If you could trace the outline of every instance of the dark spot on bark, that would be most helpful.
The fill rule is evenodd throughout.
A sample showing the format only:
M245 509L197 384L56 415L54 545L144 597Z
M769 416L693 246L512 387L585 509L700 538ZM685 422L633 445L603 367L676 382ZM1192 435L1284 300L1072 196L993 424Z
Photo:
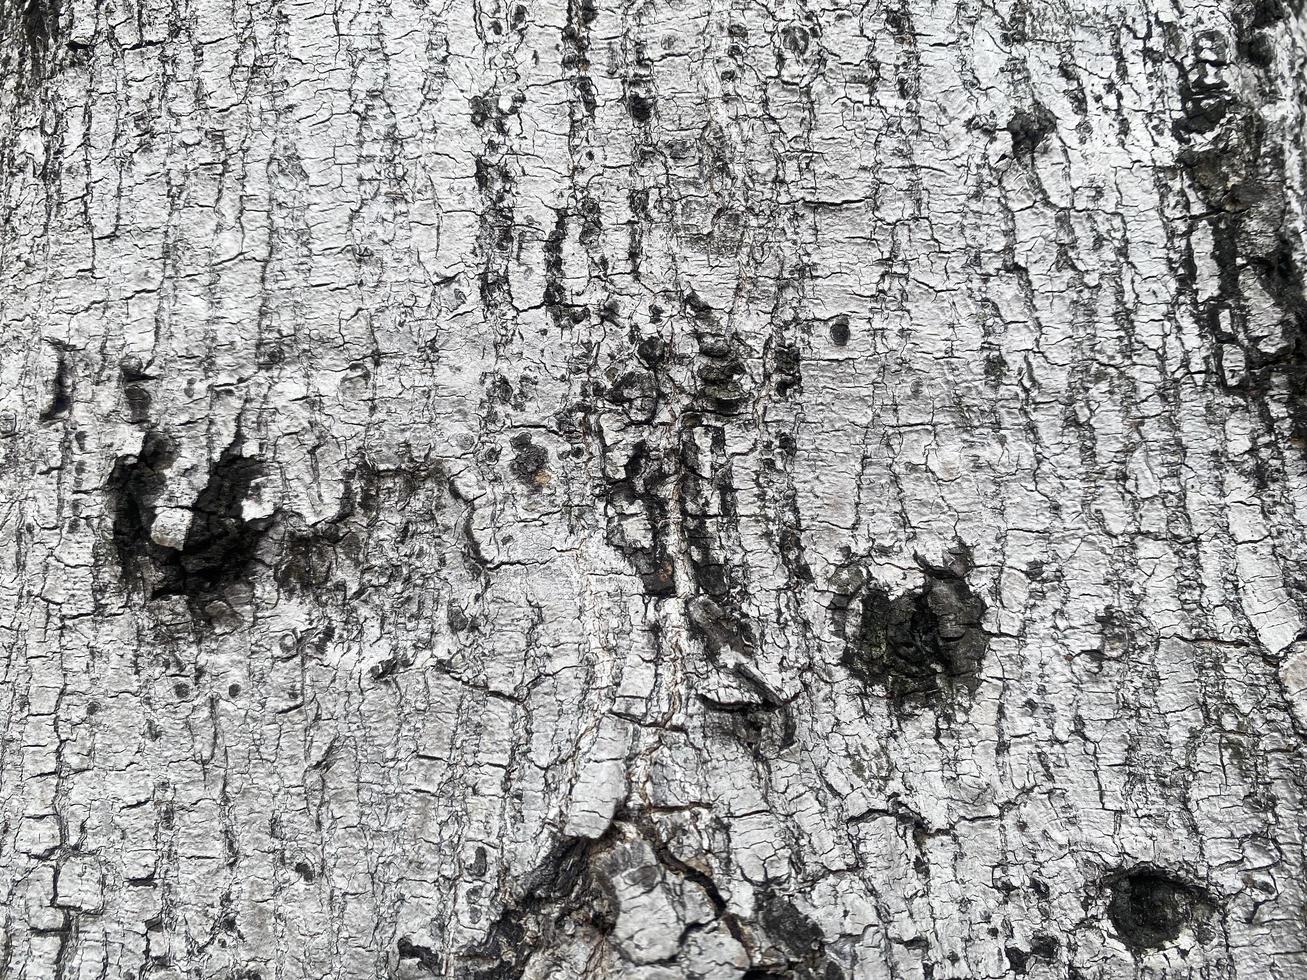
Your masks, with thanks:
M238 683L233 683L229 685L228 692L229 697L235 698L235 697L239 696L242 691L242 686Z
M1289 18L1291 5L1295 13L1301 12L1302 2L1296 0L1292 5L1281 0L1250 0L1235 6L1234 13L1236 44L1239 57L1260 69L1267 69L1274 63L1275 43L1271 28Z
M369 669L369 675L374 682L382 682L390 680L403 669L412 665L412 661L410 657L398 655L386 658Z
M403 960L410 960L417 961L423 968L434 976L444 976L441 959L437 953L428 947L414 944L406 937L399 940L397 946L398 959Z
M70 374L66 357L62 349L58 353L55 373L52 384L50 400L46 408L39 417L41 422L49 422L66 415L71 406Z
M1215 910L1215 904L1205 890L1158 869L1142 865L1115 876L1108 881L1111 898L1106 910L1118 939L1136 952L1158 949L1174 941L1185 927L1192 928L1201 942L1208 938L1208 921Z
M650 369L660 366L666 357L667 344L659 337L650 337L641 340L636 346L636 354L641 363Z
M1055 129L1056 121L1051 112L1041 103L1035 102L1031 108L1018 110L1014 112L1006 127L1011 139L1014 156L1031 158Z
M926 579L920 588L895 596L862 575L848 580L857 590L857 619L849 621L854 604L851 596L831 604L837 630L844 633L846 644L841 662L861 683L881 689L896 707L910 708L927 703L945 707L953 695L974 693L988 638L981 624L987 606L972 590L965 579L970 570L970 557L964 548L957 548L946 566L933 566L918 558Z
M457 605L451 602L446 608L446 620L451 629L456 633L462 633L469 630L475 630L476 623Z
M513 394L511 384L502 374L494 373L486 383L485 389L486 397L501 404L510 404Z
M786 526L781 529L778 542L779 552L783 563L790 574L797 581L809 585L815 580L811 568L807 562L801 535L796 527Z
M476 877L480 877L485 874L488 866L487 859L487 853L484 847L478 846L474 852L474 858L472 863L469 868L469 873Z
M262 461L241 455L239 438L210 468L208 481L192 506L191 522L181 551L167 548L162 577L152 596L183 595L197 610L220 597L228 587L245 578L264 534L271 523L271 518L247 520L242 515L242 509L254 482L263 472Z
M803 913L788 899L769 888L762 892L758 906L758 922L773 945L772 949L765 951L763 961L754 965L746 976L795 978L799 980L843 980L845 973L828 954L824 936L819 926Z
M702 334L698 336L699 352L695 369L700 406L705 410L724 415L736 414L747 397L747 393L740 379L745 377L747 373L736 344L714 334Z
M1299 439L1307 439L1307 291L1304 286L1304 277L1295 256L1292 243L1281 230L1276 237L1274 246L1266 255L1252 255L1247 262L1257 275L1263 287L1284 315L1284 344L1278 355L1267 360L1267 367L1272 371L1281 370L1287 383L1291 421L1294 433Z
M670 478L657 460L649 455L646 445L642 439L634 447L625 465L622 478L609 482L607 540L630 560L641 580L646 595L654 597L674 596L677 590L675 573L668 549L669 530L663 489ZM647 529L648 541L634 540L627 527L638 526L642 521Z
M1005 951L1009 964L1011 976L1023 976L1027 974L1031 960L1042 960L1051 962L1056 960L1059 944L1057 939L1046 934L1037 934L1032 939L1029 951L1016 946L1008 946Z
M590 248L599 242L602 232L602 215L598 201L588 195L583 197L577 206L576 212L580 220L580 230L578 236L579 244Z
M18 73L35 80L41 75L59 26L60 10L58 0L0 0L0 28L7 37L13 37L18 43L10 48L11 56L16 55ZM4 70L13 71L15 66L7 56L0 65Z
M777 395L783 398L802 387L801 356L798 347L792 344L783 342L776 345L772 355L771 372Z
M566 293L564 287L563 244L566 238L567 224L567 209L560 208L555 211L555 220L553 228L547 237L543 248L545 285L543 295L543 301L555 326L562 327L565 322Z
M627 108L632 118L641 123L647 123L651 118L654 107L654 100L650 97L634 92L627 97Z
M129 420L134 424L143 424L148 422L152 398L146 383L154 378L147 373L135 358L124 359L120 366L120 380L124 396L127 403Z
M850 337L850 321L848 316L838 315L827 320L829 338L838 347L844 347L848 344Z
M692 288L686 294L684 298L685 307L689 310L695 319L709 326L714 326L716 322L715 312L710 304L701 298Z
M1236 105L1236 100L1221 72L1228 63L1225 53L1225 37L1218 32L1208 31L1196 37L1194 54L1180 72L1179 87L1182 114L1172 126L1178 140L1190 134L1205 134L1214 131Z
M914 30L913 22L909 10L905 6L901 8L887 7L884 13L885 23L897 41L904 43L911 41Z
M593 868L593 860L603 843L580 838L562 838L544 855L539 864L523 879L521 891L491 925L484 941L461 957L470 962L455 974L475 980L518 980L525 975L533 954L555 941L555 932L582 925L604 935L610 932L616 918L616 902L602 876Z
M116 462L106 487L112 518L112 536L120 567L125 580L139 584L143 582L144 565L147 559L162 560L164 550L151 541L149 533L155 518L154 506L166 483L166 472L176 459L176 449L171 439L159 432L150 432L145 436L139 455L120 457Z
M514 228L513 193L515 181L511 171L505 163L480 155L475 160L474 177L483 202L478 224L478 252L482 261L479 276L480 298L486 307L497 308L511 304L512 298L506 265L512 253Z
M281 556L274 570L274 579L278 586L290 592L315 592L324 588L332 581L335 565L336 549L345 537L337 526L329 525L324 527L288 533L282 543Z
M518 480L526 486L534 490L541 488L548 481L548 472L546 466L549 457L547 449L534 443L529 433L524 432L513 435L510 441L510 445L513 451L513 458L509 464L509 469Z
M470 120L475 127L482 128L489 122L498 117L497 100L492 96L483 95L481 96L473 96L469 99L470 111Z
M983 373L986 381L992 384L997 384L1002 382L1009 370L1007 362L1000 352L991 352L984 358Z
M781 31L781 38L783 46L794 55L801 57L807 52L810 42L809 32L803 27L799 25L789 25Z
M657 408L657 383L651 372L640 370L630 370L619 376L608 389L605 396L610 403L624 407L629 420L636 422L648 422L652 420Z

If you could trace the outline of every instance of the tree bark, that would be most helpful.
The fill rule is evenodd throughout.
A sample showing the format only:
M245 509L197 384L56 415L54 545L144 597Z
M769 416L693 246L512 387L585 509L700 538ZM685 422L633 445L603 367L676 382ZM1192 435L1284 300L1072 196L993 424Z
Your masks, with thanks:
M0 0L0 345L0 580L0 976L19 978L896 978L1307 977L1304 739L1307 735L1307 303L1303 225L1306 20L1296 0L831 3L685 0L306 0Z

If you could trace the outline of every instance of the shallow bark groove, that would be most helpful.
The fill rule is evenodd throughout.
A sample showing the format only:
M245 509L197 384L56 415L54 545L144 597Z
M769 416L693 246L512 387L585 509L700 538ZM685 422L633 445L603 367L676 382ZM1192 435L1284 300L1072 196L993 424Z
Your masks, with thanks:
M1304 244L1307 25L1296 0L938 3L457 0L221 4L0 0L0 643L0 977L282 980L372 977L909 980L1299 977L1306 974L1303 829L1307 719L1307 253Z

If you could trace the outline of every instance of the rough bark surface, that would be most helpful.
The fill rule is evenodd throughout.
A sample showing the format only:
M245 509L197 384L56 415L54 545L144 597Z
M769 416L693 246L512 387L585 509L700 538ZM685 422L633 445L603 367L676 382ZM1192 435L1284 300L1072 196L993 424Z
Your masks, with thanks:
M1307 976L1307 759L1307 298L1303 276L1305 20L1296 0L999 1L617 0L0 0L0 975L7 978L652 978L1299 978Z

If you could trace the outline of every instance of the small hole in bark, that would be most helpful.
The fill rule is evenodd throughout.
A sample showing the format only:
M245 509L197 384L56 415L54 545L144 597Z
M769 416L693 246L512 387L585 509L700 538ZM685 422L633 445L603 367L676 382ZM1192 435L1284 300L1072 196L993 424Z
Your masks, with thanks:
M843 347L848 344L850 337L850 322L847 316L842 315L831 318L828 322L829 335L832 342L839 347Z
M1206 937L1208 920L1214 912L1214 904L1204 890L1155 868L1139 867L1117 876L1110 881L1111 898L1106 911L1118 938L1132 950L1139 951L1158 949L1174 941L1186 927L1193 928L1201 941Z

